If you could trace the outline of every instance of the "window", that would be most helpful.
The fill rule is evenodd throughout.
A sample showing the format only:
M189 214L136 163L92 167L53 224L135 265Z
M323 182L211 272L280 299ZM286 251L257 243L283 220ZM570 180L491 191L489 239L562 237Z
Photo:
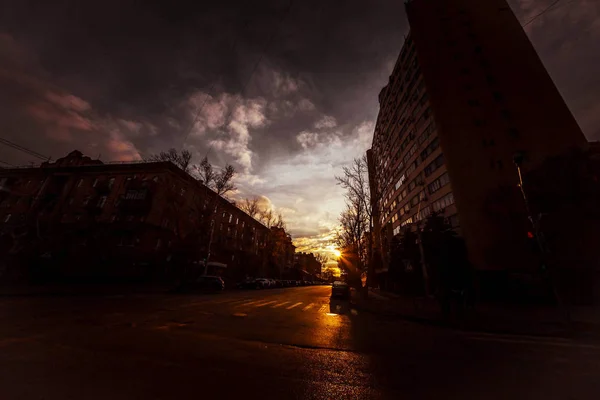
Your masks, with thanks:
M434 211L439 211L453 204L454 204L454 200L453 193L449 193L438 200L434 202L433 202L431 206Z
M159 178L158 176L155 176L152 178L153 182L158 182Z
M229 218L228 222L231 223L232 221L232 219L233 215L231 214L229 214Z
M113 186L115 182L115 178L110 178L108 182L108 188L111 189L112 189Z
M92 186L92 187L96 187L98 183L98 179L96 179L98 178L94 179Z
M433 194L444 186L449 183L449 178L448 173L444 173L438 178L429 184L428 187L429 194Z
M424 168L425 177L430 175L436 170L444 164L444 157L442 153L440 156L439 156Z
M439 146L439 138L436 137L421 153L420 155L421 161L425 161L429 155L431 155Z
M161 238L158 238L155 246L155 250L156 250L160 249L162 242Z
M107 198L107 196L101 196L98 201L97 203L97 207L102 208L103 208L106 202Z
M83 183L84 180L83 179L79 179L78 184L77 182L77 187L81 187Z
M180 196L184 196L186 192L186 189L185 188L181 188L180 191Z
M419 196L417 195L418 196L414 196L410 201L410 205L412 206L416 206L419 202Z
M4 223L8 223L10 220L12 216L12 214L9 214L5 217L4 222Z
M133 178L129 176L127 177L126 178L126 182L130 182L132 179Z

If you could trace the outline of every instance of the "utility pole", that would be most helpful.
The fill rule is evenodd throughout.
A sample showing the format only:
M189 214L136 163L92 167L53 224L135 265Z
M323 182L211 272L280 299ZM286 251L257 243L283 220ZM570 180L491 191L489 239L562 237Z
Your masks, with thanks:
M526 192L521 169L524 157L522 153L517 153L512 157L517 170L519 182L518 186L519 186L524 202L528 218L533 228L539 252L540 252L543 271L549 275L550 285L559 308L562 314L566 324L570 326L571 319L569 310L562 299L556 284L557 278L557 271L555 266L549 266L548 263L549 257L548 250L543 238L543 233L540 226L540 215L534 215L531 210L529 200Z

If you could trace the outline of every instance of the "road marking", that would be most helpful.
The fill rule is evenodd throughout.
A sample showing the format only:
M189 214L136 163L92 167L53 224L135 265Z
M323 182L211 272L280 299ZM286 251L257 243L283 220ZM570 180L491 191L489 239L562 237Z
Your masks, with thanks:
M247 299L240 300L238 299L228 299L224 300L214 301L213 304L221 304L237 302L247 300Z
M328 304L323 304L319 310L319 312L326 312L328 308L327 305Z
M259 299L261 300L252 301L239 304L237 305L240 306L245 306L253 304L262 302L263 301L265 300L263 299Z
M285 301L287 302L283 302L272 306L272 308L277 308L289 303L289 301Z
M303 304L303 302L300 302L296 303L286 308L287 310L288 308L288 310L296 307L302 304Z
M314 303L310 303L310 304L303 308L302 311L306 311L313 307L315 305Z
M254 305L254 307L261 307L271 304L278 302L276 301L270 301L268 302L267 302L259 304Z

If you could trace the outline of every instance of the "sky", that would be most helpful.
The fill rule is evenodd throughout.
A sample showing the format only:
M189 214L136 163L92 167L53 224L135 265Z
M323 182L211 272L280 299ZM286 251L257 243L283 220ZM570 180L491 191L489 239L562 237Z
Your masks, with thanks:
M284 1L273 0L198 2L85 1L19 1L2 1L0 17L0 137L56 159L75 149L100 160L136 160L172 147L189 149L197 160L206 155L217 167L231 162L237 169L238 198L260 196L264 204L282 213L300 251L319 250L332 254L332 233L344 204L343 191L334 181L343 166L369 149L378 108L377 94L387 81L408 30L403 0L350 0L339 2L322 0ZM563 0L526 27L527 33L580 126L589 140L600 140L600 6L598 0ZM509 0L510 7L524 24L555 0ZM19 165L40 161L7 147L0 147L0 163Z

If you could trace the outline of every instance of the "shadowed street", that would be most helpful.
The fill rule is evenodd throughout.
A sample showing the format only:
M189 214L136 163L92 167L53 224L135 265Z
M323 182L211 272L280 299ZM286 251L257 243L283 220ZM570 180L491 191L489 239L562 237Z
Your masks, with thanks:
M194 395L204 398L269 398L328 399L419 398L442 395L446 398L499 398L594 399L600 392L600 382L596 379L600 370L600 347L562 340L459 332L380 317L357 309L348 301L330 300L330 286L306 287L196 295L172 295L162 294L14 297L1 297L0 382L3 399L113 399L150 398L163 399Z

